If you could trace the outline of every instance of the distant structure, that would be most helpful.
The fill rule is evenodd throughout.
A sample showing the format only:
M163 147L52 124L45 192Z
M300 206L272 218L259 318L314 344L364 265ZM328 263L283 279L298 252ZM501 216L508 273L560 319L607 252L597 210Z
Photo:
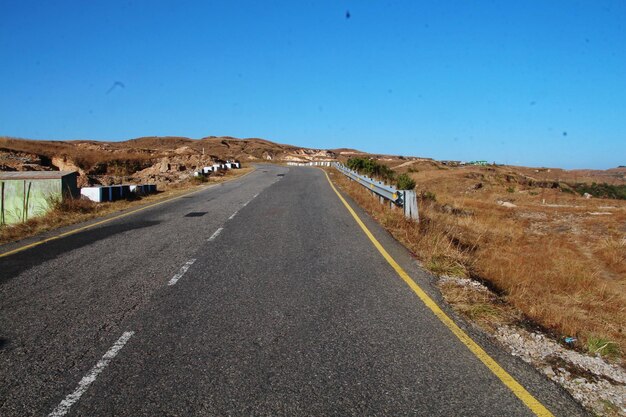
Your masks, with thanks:
M440 161L439 161L442 165L454 167L459 166L464 166L468 165L473 166L488 166L489 164L488 162L483 160L464 162L465 161L446 160L442 160ZM495 161L492 165L496 165Z
M47 213L55 202L68 198L75 198L81 196L77 184L77 172L71 171L19 171L15 172L0 172L0 225L19 223Z
M461 161L445 160L441 160L443 161L438 161L442 164L448 166L458 166L465 165L465 163Z

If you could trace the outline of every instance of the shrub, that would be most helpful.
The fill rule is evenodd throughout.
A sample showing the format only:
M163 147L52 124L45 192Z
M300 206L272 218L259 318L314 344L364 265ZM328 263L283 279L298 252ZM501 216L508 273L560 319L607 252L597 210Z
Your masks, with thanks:
M597 198L602 198L619 199L626 200L626 185L611 185L606 183L598 184L594 182L590 185L585 183L574 184L572 187L581 195L587 193Z
M395 177L395 172L387 166L379 163L372 159L357 157L349 159L346 163L347 167L361 174L376 178L388 182L392 182Z
M397 178L397 188L401 190L411 190L415 188L416 184L414 180L407 174L400 174Z

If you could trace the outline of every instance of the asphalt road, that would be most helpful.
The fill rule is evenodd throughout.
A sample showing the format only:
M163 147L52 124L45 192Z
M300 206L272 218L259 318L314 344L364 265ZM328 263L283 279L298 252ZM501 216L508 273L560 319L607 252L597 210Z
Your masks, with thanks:
M289 168L267 165L240 179L190 195L0 259L0 416L196 416L256 415L311 416L334 415L527 416L534 414L420 301L374 247L330 187L322 171L314 168ZM507 354L457 319L459 325L526 389L555 415L572 416L587 415L566 393L525 364ZM400 245L351 203L367 226L411 277L435 299L439 299L430 278ZM13 247L0 247L1 253Z

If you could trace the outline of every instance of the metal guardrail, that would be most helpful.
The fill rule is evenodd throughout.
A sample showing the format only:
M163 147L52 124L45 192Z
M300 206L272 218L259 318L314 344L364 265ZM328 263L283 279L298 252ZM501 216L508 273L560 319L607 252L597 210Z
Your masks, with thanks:
M377 194L388 200L390 200L399 206L403 206L403 192L399 191L394 187L389 186L380 181L361 175L354 171L339 163L335 163L333 166L345 175Z
M296 162L290 161L292 162L287 162L286 165L293 166L327 166L329 167L336 162L328 161L321 161L301 162Z
M379 196L382 202L387 199L390 203L403 208L405 217L413 219L417 221L419 220L416 191L410 190L399 190L394 187L387 185L382 182L357 173L340 163L332 163L332 166L345 175L368 189L373 193Z

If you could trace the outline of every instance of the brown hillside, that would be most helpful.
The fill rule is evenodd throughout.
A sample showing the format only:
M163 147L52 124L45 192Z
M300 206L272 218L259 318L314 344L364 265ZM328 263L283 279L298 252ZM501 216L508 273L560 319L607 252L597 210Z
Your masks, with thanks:
M192 139L184 137L144 137L118 142L103 142L86 140L64 141L45 141L0 137L0 170L57 170L62 169L77 170L80 174L79 184L108 184L126 181L151 181L159 183L177 182L190 177L195 170L218 161L238 160L243 163L262 160L269 161L290 161L301 162L335 159L337 155L331 151L297 147L292 145L280 144L259 138L239 139L231 137L217 137L212 136L199 139Z

